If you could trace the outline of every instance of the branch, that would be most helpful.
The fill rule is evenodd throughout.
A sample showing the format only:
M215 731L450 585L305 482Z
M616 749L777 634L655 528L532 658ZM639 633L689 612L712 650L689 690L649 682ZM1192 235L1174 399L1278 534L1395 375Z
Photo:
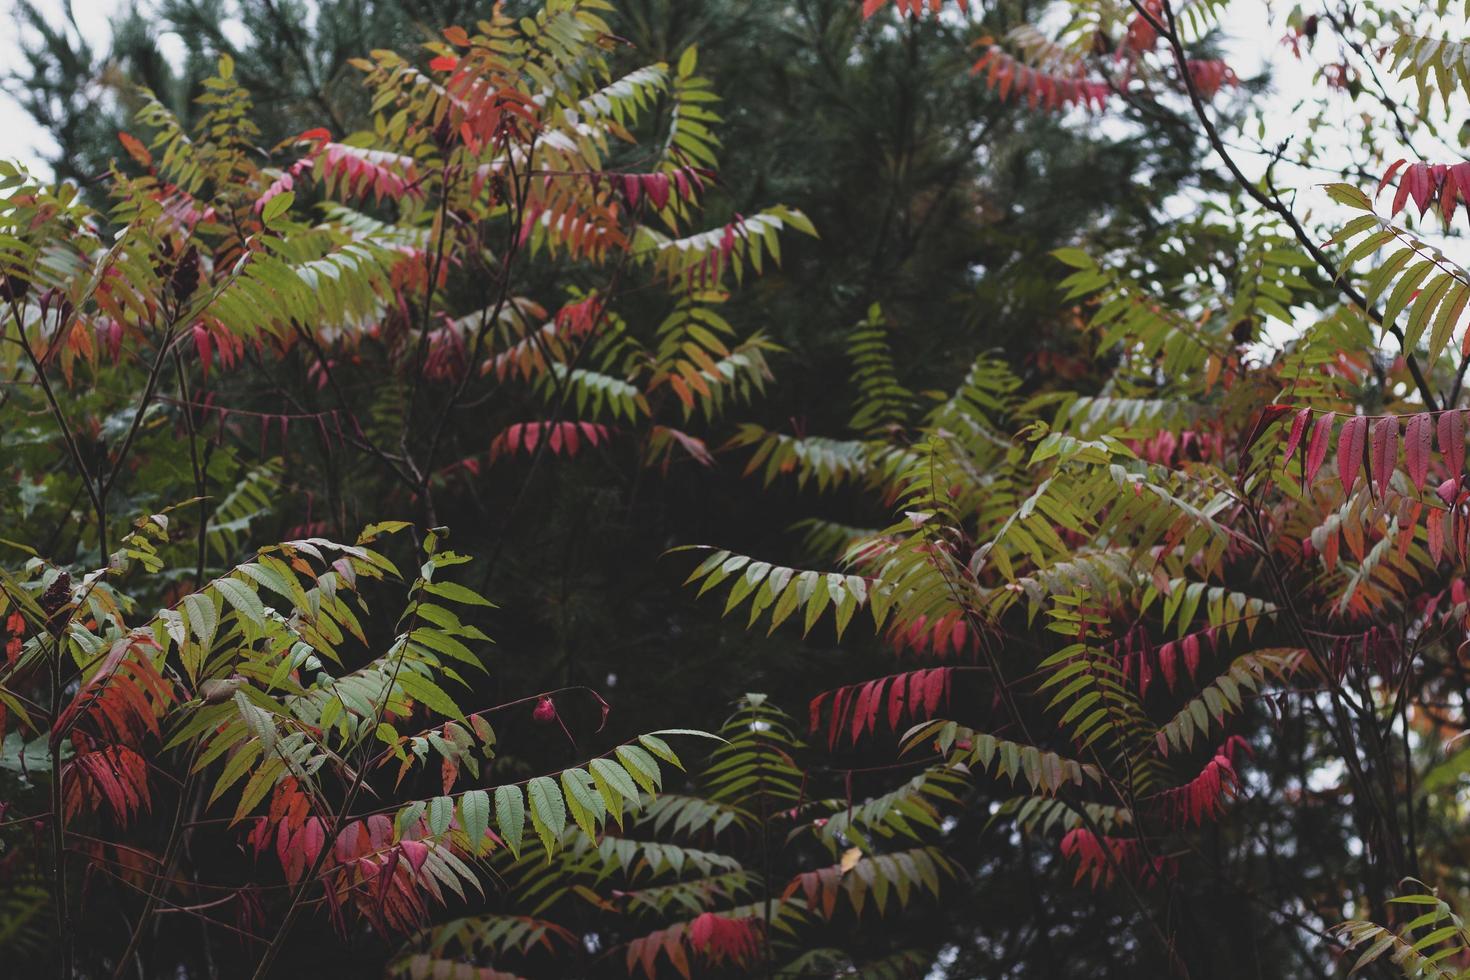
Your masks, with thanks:
M50 410L60 429L69 453L92 503L99 525L99 539L105 535L105 495L99 496L98 488L81 453L71 427L39 360L36 356L25 335L24 321L15 298L10 297L11 312L17 327L18 341L37 378ZM99 547L99 554L105 554L105 547Z
M1315 242L1288 206L1247 178L1231 156L1208 113L1188 66L1188 59L1178 35L1175 15L1169 0L1162 0L1162 7L1168 24L1163 24L1137 0L1128 0L1136 12L1168 42L1194 111L1202 126L1209 142L1239 187L1260 205L1278 215L1292 231L1297 240L1321 269L1347 298L1375 323L1398 340L1410 373L1428 410L1439 411L1438 402L1413 353L1404 347L1405 335L1396 325L1384 321L1381 314L1370 306L1363 295L1345 279L1342 272Z

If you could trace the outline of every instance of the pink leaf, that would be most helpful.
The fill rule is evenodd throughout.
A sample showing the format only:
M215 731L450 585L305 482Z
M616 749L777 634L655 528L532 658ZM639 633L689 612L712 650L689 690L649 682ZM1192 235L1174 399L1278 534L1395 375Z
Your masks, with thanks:
M1365 446L1368 418L1361 416L1356 416L1344 423L1339 440L1338 451L1338 473L1345 497L1351 494L1358 470L1362 467Z
M1412 417L1406 426L1404 442L1406 468L1416 489L1423 491L1427 477L1432 435L1432 417L1425 412Z
M1333 427L1334 415L1324 414L1316 422L1309 440L1303 476L1305 489L1313 483L1324 462L1330 446Z
M1285 456L1287 460L1291 458L1300 444L1303 436L1306 431L1306 427L1311 418L1312 412L1311 408L1304 408L1298 412L1294 418L1285 450Z
M1191 678L1196 678L1200 659L1199 638L1197 634L1190 634L1183 639L1182 644L1186 667Z
M643 175L641 179L643 190L657 210L663 210L669 202L670 190L670 183L667 174L656 173Z
M1463 472L1465 456L1465 444L1464 421L1462 413L1456 409L1441 413L1438 424L1438 437L1439 449L1446 462L1450 478L1458 481Z
M1387 416L1374 423L1372 433L1372 449L1371 468L1374 482L1380 495L1387 492L1398 459L1399 425L1397 418L1393 416Z

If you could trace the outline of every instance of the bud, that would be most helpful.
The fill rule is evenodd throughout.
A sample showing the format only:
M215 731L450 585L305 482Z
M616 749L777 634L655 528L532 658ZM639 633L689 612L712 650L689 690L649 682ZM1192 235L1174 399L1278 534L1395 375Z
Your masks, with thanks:
M64 618L61 614L63 610L71 601L71 576L63 569L39 599L39 604L48 617L48 627L53 634L58 634L64 622Z
M206 680L200 686L199 692L204 703L210 705L219 704L232 699L235 693L243 685L244 679L240 674L234 674L225 679Z
M455 128L451 122L449 114L446 113L433 130L432 137L435 145L443 152L447 152L450 148L455 135Z
M39 602L44 611L49 614L54 614L71 600L71 580L69 574L63 570L41 596Z
M191 244L177 262L170 281L170 287L176 300L181 303L187 302L197 289L199 282L199 255L196 247Z
M533 719L539 724L548 724L557 719L557 713L553 701L548 697L540 698L533 711Z
M20 276L8 274L0 274L0 300L7 302L18 302L24 299L28 292L30 284L28 280Z

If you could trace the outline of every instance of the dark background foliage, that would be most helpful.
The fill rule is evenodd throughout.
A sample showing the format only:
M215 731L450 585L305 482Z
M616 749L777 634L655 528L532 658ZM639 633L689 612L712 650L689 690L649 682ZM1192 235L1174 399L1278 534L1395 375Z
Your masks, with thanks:
M845 436L853 395L846 347L852 327L876 301L893 326L900 378L915 392L953 389L978 351L999 350L1028 386L1069 371L1084 392L1099 368L1077 359L1073 311L1059 303L1052 249L1085 240L1099 252L1163 237L1160 188L1211 187L1194 135L1171 117L1125 109L1120 125L1083 125L1002 102L967 74L973 26L862 20L855 0L620 0L616 25L628 42L628 62L670 59L697 42L701 67L722 97L722 169L711 220L722 220L776 199L803 209L822 237L790 244L784 265L738 295L730 317L765 329L786 350L772 360L777 380L750 414L772 428L816 435ZM677 466L665 477L641 471L616 447L568 461L469 486L439 514L461 551L499 557L487 592L502 606L489 629L499 646L486 698L578 684L600 689L611 705L610 738L665 726L710 724L744 691L765 690L797 716L817 691L894 670L890 654L855 628L839 647L825 623L803 642L787 631L755 639L679 588L694 559L666 549L698 541L799 564L805 556L795 521L811 512L790 480L753 494L759 476L742 477L746 451L723 452L717 470ZM17 17L27 28L27 62L5 84L57 140L56 174L90 188L121 153L116 138L137 105L128 85L146 84L185 119L220 52L234 56L239 79L256 98L263 147L320 124L339 135L362 126L366 107L347 60L378 46L403 50L475 15L475 4L426 0L300 4L287 0L166 0L119 16L109 50L89 50L21 0ZM944 972L951 976L1126 977L1164 975L1156 951L1137 948L1122 898L1042 886L1071 873L1002 822L972 808L951 836L972 884L937 913L912 914L887 922L905 945L951 949ZM1223 937L1261 934L1250 902L1205 884L1185 883L1194 976L1293 975L1303 961L1272 932L1265 949ZM411 506L366 465L319 459L288 490L273 519L280 533L323 518L310 485L332 478L346 488L345 520L413 515ZM1260 813L1260 827L1282 844L1260 876L1314 877L1339 852L1341 831ZM881 526L888 518L858 494L838 491L824 500L825 517L857 526ZM563 753L527 722L506 722L501 738L523 748L527 770ZM343 965L341 949L303 934L288 954L305 974ZM42 501L32 520L55 525L47 550L64 558L77 547L56 504ZM159 433L139 453L149 467L185 467ZM155 40L166 31L183 39L187 55L177 67L163 60ZM248 387L230 393L235 403L269 408L268 395ZM281 367L296 374L288 383L311 395L304 360ZM291 451L312 460L311 434L293 431ZM1030 5L1008 3L996 22L1025 21ZM136 482L144 486L188 484L182 472ZM1202 248L1228 269L1232 242ZM351 970L367 968L383 951L368 944ZM243 45L222 24L229 15L247 28Z

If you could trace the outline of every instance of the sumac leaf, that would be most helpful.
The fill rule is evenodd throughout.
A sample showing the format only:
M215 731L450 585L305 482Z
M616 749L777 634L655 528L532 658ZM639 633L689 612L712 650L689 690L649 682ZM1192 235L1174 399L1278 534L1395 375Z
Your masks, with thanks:
M1338 450L1338 473L1345 497L1351 494L1358 470L1362 467L1368 422L1367 417L1357 416L1344 423L1339 439Z
M1442 412L1438 422L1438 442L1440 451L1446 462L1450 478L1458 481L1463 472L1465 457L1465 436L1463 415L1458 409Z
M1304 408L1297 413L1293 420L1285 451L1285 457L1289 461L1300 444L1302 439L1306 432L1307 424L1311 418L1312 412L1311 408Z
M1311 486L1325 461L1330 446L1335 417L1331 413L1320 416L1314 426L1309 440L1303 473L1304 489Z
M501 836L515 857L519 857L524 830L525 814L524 800L520 788L512 785L496 787L494 798L497 825Z
M1428 543L1428 549L1431 560L1438 564L1442 556L1444 543L1443 522L1446 511L1432 509L1428 514L1426 520Z
M477 789L466 792L460 800L460 825L468 836L470 849L473 854L479 854L490 825L490 816L491 808L489 796L486 791ZM519 798L519 790L515 792Z
M1405 461L1408 474L1416 489L1423 491L1426 482L1433 435L1432 430L1432 417L1425 412L1411 418L1405 427L1404 440Z
M1397 463L1399 440L1399 423L1395 416L1387 416L1374 423L1372 433L1371 467L1373 480L1380 495L1386 493Z

